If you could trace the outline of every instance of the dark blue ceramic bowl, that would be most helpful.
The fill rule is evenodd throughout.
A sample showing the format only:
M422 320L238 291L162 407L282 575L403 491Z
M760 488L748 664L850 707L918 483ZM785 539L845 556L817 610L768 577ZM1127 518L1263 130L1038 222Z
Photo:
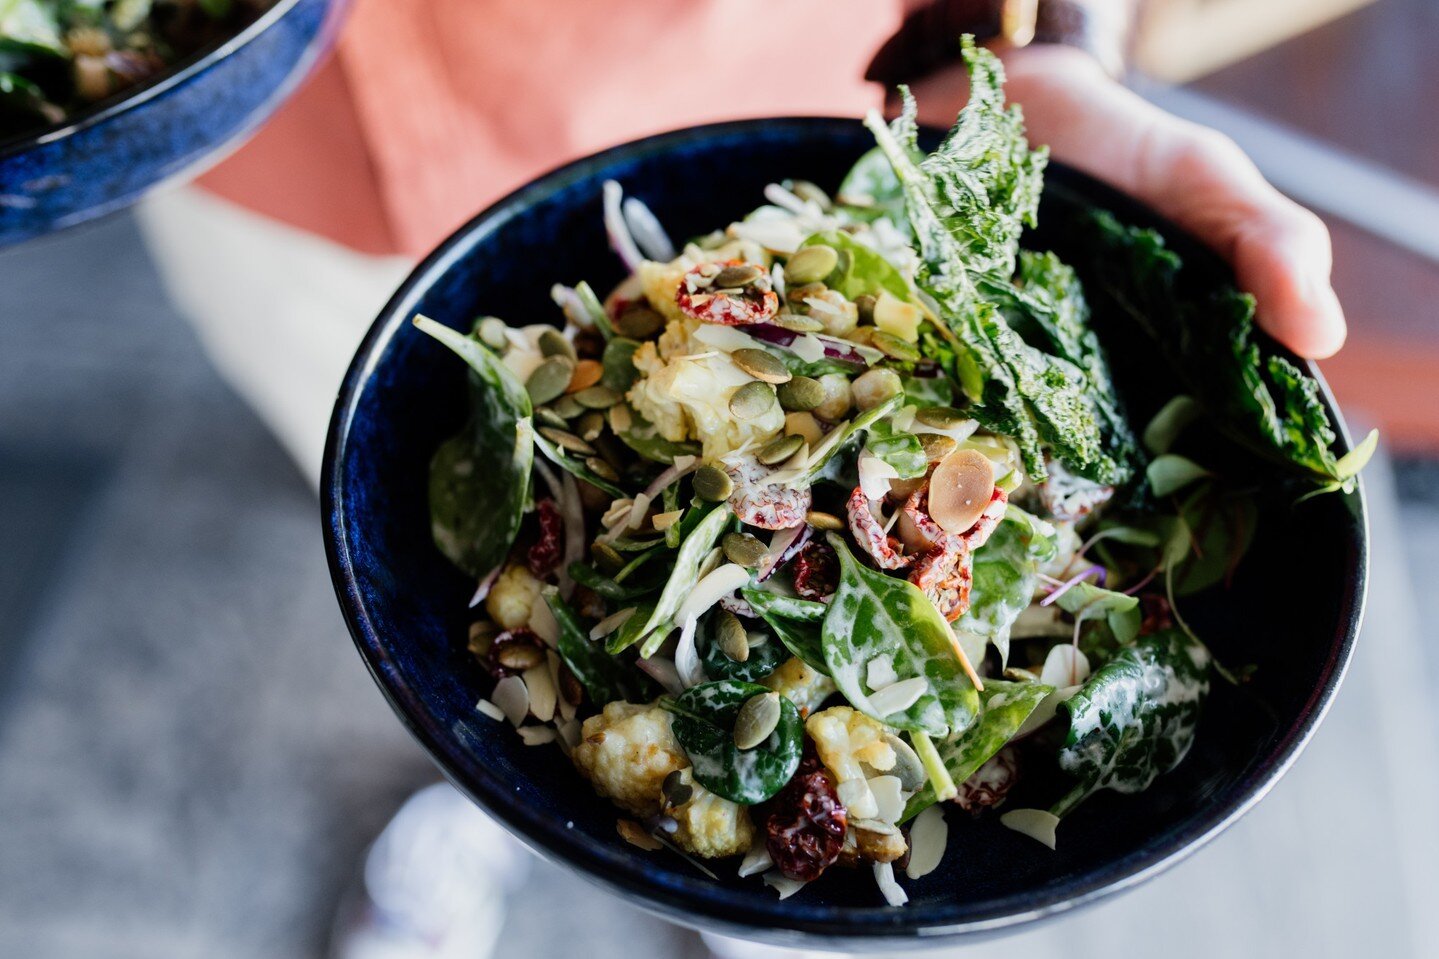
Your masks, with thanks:
M193 175L251 134L297 87L333 39L346 0L277 0L275 5L236 36L181 63L156 78L43 131L0 142L0 247L74 225L130 205L155 186L174 177Z
M569 864L627 899L681 923L784 944L824 944L853 950L1005 930L1094 901L1145 880L1205 843L1255 803L1294 760L1326 710L1352 651L1365 591L1367 533L1361 495L1320 497L1300 511L1273 510L1231 588L1191 604L1186 612L1225 660L1258 664L1254 682L1241 692L1217 683L1193 750L1180 767L1137 796L1100 793L1067 818L1055 853L989 819L971 822L952 809L949 849L940 869L909 887L913 901L902 909L884 907L869 875L836 869L786 902L755 880L737 880L731 863L712 881L675 856L642 852L617 837L614 808L597 798L556 748L531 748L473 708L487 686L464 647L472 582L449 565L431 543L426 502L427 464L438 443L458 428L465 414L463 364L409 324L418 311L461 329L485 312L527 323L557 315L547 295L553 281L586 278L600 290L622 277L601 230L601 182L612 177L649 204L675 237L699 235L758 204L764 184L797 175L831 187L872 140L858 122L822 119L784 119L714 125L650 138L566 166L501 201L457 232L414 272L374 324L342 386L330 433L323 482L325 535L337 594L359 651L395 710L451 781L541 854ZM1065 250L1065 225L1095 203L1130 221L1160 227L1189 262L1206 264L1217 281L1228 275L1209 253L1125 198L1057 164L1050 170L1036 246Z

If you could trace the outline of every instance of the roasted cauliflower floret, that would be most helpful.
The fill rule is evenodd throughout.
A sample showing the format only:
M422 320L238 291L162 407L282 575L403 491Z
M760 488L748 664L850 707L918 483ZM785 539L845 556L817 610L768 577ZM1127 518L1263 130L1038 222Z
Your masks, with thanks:
M689 760L671 731L669 714L657 706L613 702L606 705L601 713L584 720L580 742L572 752L572 758L581 774L592 782L597 793L636 816L647 817L661 812L663 780L672 772L689 767Z
M706 458L720 458L746 445L762 442L778 434L784 425L784 414L778 404L772 404L765 412L748 419L737 418L729 409L729 400L736 390L754 381L726 352L711 350L663 359L653 343L646 342L634 353L633 363L643 374L629 390L628 398L635 411L652 423L666 440L677 442L693 439L701 442Z
M879 722L847 706L836 706L811 715L806 722L806 730L814 741L821 760L840 783L856 779L865 780L873 771L886 772L894 767L896 758L893 749L884 740L886 728ZM867 764L871 769L865 770L860 763Z
M683 781L693 789L689 800L680 806L667 808L665 812L676 821L677 827L672 838L681 848L694 855L706 858L719 858L743 853L749 849L754 839L755 829L747 809L709 791L695 781L687 770Z
M505 568L494 584L485 600L485 607L491 618L503 629L517 629L526 626L530 619L532 608L539 597L543 585L524 565L513 563Z
M768 676L761 680L762 684L788 698L794 703L802 716L807 716L821 705L828 696L835 692L837 687L831 679L796 657L791 657Z

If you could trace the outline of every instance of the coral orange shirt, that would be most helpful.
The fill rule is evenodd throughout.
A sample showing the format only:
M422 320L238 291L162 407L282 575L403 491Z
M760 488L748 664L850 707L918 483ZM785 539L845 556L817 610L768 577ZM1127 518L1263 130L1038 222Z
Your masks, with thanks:
M363 252L420 255L484 206L544 171L571 159L650 133L708 121L771 115L858 115L882 102L882 90L862 78L874 51L899 27L903 0L354 0L335 55L249 144L201 178L202 186L228 199Z

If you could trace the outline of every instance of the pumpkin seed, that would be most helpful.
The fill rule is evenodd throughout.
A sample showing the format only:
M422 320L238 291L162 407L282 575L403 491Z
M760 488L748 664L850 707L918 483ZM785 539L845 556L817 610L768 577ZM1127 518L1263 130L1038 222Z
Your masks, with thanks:
M752 534L735 532L725 534L721 541L721 548L727 560L746 568L756 568L769 549L764 543Z
M743 420L757 419L767 413L777 402L773 388L762 382L751 382L737 389L731 397L728 404L730 412L735 416Z
M829 513L813 510L809 510L806 515L806 521L809 526L819 530L832 531L838 531L843 529L845 525L841 519Z
M526 643L506 643L498 650L496 658L500 665L508 669L519 671L524 671L540 665L545 661L545 653L537 647Z
M778 693L771 691L752 697L741 706L737 715L733 737L736 745L740 750L747 750L758 746L768 739L778 725L781 714L780 698Z
M819 406L826 399L826 391L817 379L805 376L796 376L780 386L777 391L778 400L784 410L802 412L809 411Z
M535 419L537 426L546 426L567 431L569 425L566 419L552 407L542 407L535 410Z
M596 452L595 448L577 436L564 430L543 426L538 429L540 434L564 450L584 456L593 456Z
M694 476L693 483L695 494L708 502L722 502L727 500L733 492L734 486L732 478L721 468L707 464L699 467Z
M792 377L778 357L763 349L743 348L734 351L731 355L732 360L743 371L763 383L780 384L788 382Z
M938 429L952 429L967 419L960 411L949 407L937 406L920 408L915 415L915 421L923 425Z
M805 299L813 297L819 297L829 290L825 283L817 282L800 285L791 286L787 288L786 297L793 304L792 309L808 309L808 306L803 304Z
M760 449L756 456L758 462L764 465L775 465L788 459L796 453L804 444L804 438L796 434L788 434L770 442Z
M601 363L593 359L582 359L577 362L570 382L567 388L569 394L595 385L600 382L603 375L604 369Z
M786 312L774 315L772 322L777 326L788 331L799 333L805 333L822 332L825 328L824 322L807 315Z
M784 274L787 283L801 285L820 281L833 272L839 263L839 253L832 247L820 244L801 248L790 258L785 267Z
M588 410L581 415L574 425L575 432L584 440L588 442L597 439L605 427L606 423L603 412L595 410Z
M917 434L924 452L927 463L937 463L950 453L957 445L957 441L951 436L944 434L922 432Z
M558 329L546 329L540 333L537 339L537 346L543 356L563 356L573 360L577 359L574 345Z
M713 279L712 286L717 289L730 289L743 287L751 284L765 275L765 270L751 264L742 264L723 268Z
M611 574L617 572L625 566L626 562L622 555L610 544L595 540L590 547L591 556L605 571Z
M905 362L917 362L920 358L920 353L916 346L891 333L880 330L876 330L872 335L871 344L886 355L894 359Z
M862 294L854 299L854 303L857 309L860 322L865 323L873 323L874 319L874 309L877 301L875 296L867 294Z
M551 403L549 408L566 420L572 419L581 414L584 410L572 396L565 395L558 398Z
M715 626L715 642L722 653L734 662L743 663L749 659L750 646L746 629L735 614L722 608L717 614Z
M616 322L616 327L623 336L637 340L644 340L655 336L665 325L664 319L660 314L646 306L635 306L625 311Z
M619 473L604 459L596 456L585 458L585 466L601 478L616 483L619 479Z
M621 395L618 391L605 386L596 385L582 389L572 394L574 399L584 408L596 410L606 409L616 404L621 399Z
M631 455L628 448L614 436L609 434L600 434L592 443L598 454L602 457L617 471L623 470Z
M502 320L496 317L490 316L479 320L476 325L475 332L481 343L493 350L502 353L508 350L510 344L506 332L508 325Z
M484 656L488 651L494 638L499 632L497 625L488 620L478 620L470 624L468 635L468 651L477 656Z
M526 382L526 389L534 405L542 405L556 399L564 393L573 375L575 364L568 356L553 355L541 362L531 373Z
M693 789L691 785L684 781L684 770L673 770L664 779L662 785L662 792L668 807L673 808L682 806L689 802L693 795Z

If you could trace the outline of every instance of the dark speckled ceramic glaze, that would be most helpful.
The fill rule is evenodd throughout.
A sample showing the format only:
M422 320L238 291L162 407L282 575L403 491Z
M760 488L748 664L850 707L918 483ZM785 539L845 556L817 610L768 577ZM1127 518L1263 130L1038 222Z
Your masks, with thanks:
M456 233L410 277L373 326L344 382L331 428L324 475L324 527L336 591L359 651L394 709L451 780L538 852L569 865L630 900L681 923L774 942L859 950L999 932L1076 908L1141 882L1201 846L1258 801L1293 761L1326 710L1352 651L1365 591L1367 533L1361 495L1323 497L1298 510L1272 510L1232 588L1190 604L1188 614L1223 659L1258 664L1253 685L1240 692L1218 683L1203 716L1197 744L1179 768L1136 797L1100 793L1064 821L1055 853L989 819L973 821L951 808L949 849L939 870L907 886L912 902L900 910L884 906L869 874L836 869L786 902L756 880L736 880L733 862L718 864L716 883L673 855L642 852L617 838L614 808L595 797L557 748L526 748L513 732L474 711L486 685L463 648L473 583L450 566L430 543L426 503L426 464L439 442L458 428L465 413L463 364L409 324L418 311L461 329L482 312L524 323L556 319L547 291L553 282L586 278L601 291L622 277L602 232L600 184L611 177L648 203L676 238L704 233L758 204L764 184L797 175L831 187L872 140L856 121L785 119L717 125L668 134L620 147L558 170L496 204ZM1090 202L1110 208L1125 220L1158 226L1185 257L1223 277L1223 267L1185 236L1094 181L1056 165L1049 174L1036 247L1065 248L1065 224Z
M0 142L0 247L98 217L131 204L156 185L183 174L192 174L236 145L276 109L308 73L333 37L345 0L280 0L260 18L227 42L194 57L147 84L40 133Z

